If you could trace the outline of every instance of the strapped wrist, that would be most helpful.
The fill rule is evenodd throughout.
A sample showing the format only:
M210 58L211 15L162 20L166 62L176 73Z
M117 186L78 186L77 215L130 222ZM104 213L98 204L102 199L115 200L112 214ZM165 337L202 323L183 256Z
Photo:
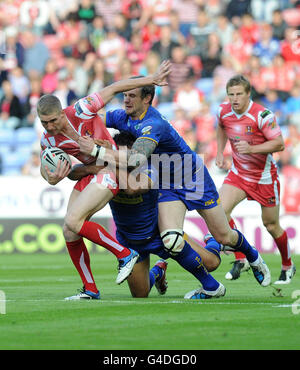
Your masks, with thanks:
M103 159L105 155L106 151L106 149L105 148L99 145L97 145L95 144L93 149L91 153L91 156L96 157L98 159L104 160Z
M100 150L100 146L95 144L91 153L89 154L94 157L98 157L99 152Z
M99 150L97 154L97 158L103 160L105 155L106 151L105 147L99 146Z

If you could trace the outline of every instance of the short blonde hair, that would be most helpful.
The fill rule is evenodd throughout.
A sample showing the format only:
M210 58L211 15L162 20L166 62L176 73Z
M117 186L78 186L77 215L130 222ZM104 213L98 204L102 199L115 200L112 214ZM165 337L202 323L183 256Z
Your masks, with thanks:
M246 93L249 93L251 90L251 85L248 79L242 75L235 75L227 82L226 86L226 90L228 93L228 88L234 86L241 85L243 86Z
M49 115L57 112L58 113L62 110L62 106L60 101L56 96L49 94L47 94L42 96L39 100L37 104L37 112L39 116L42 115Z

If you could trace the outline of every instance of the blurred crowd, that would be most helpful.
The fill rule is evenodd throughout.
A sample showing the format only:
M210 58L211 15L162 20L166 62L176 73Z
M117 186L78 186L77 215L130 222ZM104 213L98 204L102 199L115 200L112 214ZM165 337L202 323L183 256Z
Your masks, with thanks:
M36 104L41 95L51 93L57 95L65 107L79 98L96 91L113 82L134 75L152 74L163 59L170 59L173 65L167 86L158 88L153 104L167 117L191 148L202 154L208 167L213 165L216 154L216 113L219 104L226 100L225 86L228 79L239 72L248 77L253 87L252 98L276 113L286 142L286 151L274 155L281 169L288 165L300 168L300 1L294 0L61 0L0 0L0 174L38 174L39 158L38 143L42 128L36 114ZM122 94L108 105L107 110L122 107ZM226 152L230 157L230 147Z

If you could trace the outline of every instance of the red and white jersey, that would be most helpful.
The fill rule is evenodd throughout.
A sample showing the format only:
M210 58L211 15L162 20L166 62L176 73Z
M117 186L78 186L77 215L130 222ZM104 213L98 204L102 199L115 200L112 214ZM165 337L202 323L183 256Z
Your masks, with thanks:
M80 136L89 136L93 138L107 140L116 148L115 143L101 118L97 113L104 105L100 94L94 93L77 101L76 103L64 109L65 114L69 124L76 133ZM95 161L95 157L81 153L77 142L63 134L59 134L54 136L49 135L45 130L41 139L41 146L43 150L47 147L57 147L76 158L81 162L85 164L89 164Z
M218 114L219 125L224 129L231 144L233 162L231 170L236 174L248 181L263 184L268 184L272 183L272 178L277 175L277 166L272 154L239 154L236 150L234 144L239 141L246 141L251 145L257 145L273 139L279 136L281 132L279 125L277 124L275 115L260 104L250 101L248 108L244 113L240 115L235 112L229 103L224 103L220 105Z

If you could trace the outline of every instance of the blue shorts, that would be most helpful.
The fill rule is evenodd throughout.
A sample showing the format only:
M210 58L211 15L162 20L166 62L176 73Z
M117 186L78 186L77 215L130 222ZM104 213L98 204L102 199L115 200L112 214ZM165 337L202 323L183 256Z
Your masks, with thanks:
M214 183L205 166L204 171L204 176L203 187L201 184L198 188L190 189L183 187L179 189L160 189L158 202L178 201L178 200L183 202L188 210L206 209L213 208L220 203L219 196L218 192Z
M117 239L121 245L125 247L130 248L138 252L140 256L138 260L138 262L140 262L146 259L150 254L154 254L158 256L163 259L167 259L171 257L164 249L164 246L160 236L159 233L152 239L147 242L145 239L145 244L138 244L132 243L123 236L117 230L116 235Z

